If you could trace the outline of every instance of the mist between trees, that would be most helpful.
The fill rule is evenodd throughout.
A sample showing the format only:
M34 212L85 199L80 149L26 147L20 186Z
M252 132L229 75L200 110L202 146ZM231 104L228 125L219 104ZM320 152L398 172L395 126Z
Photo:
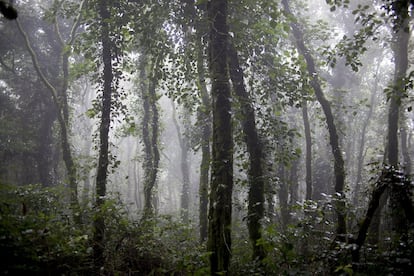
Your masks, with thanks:
M228 0L81 0L0 1L0 231L1 273L7 275L391 275L410 275L414 264L414 213L411 176L413 165L413 75L412 0L379 1L285 0L234 1Z

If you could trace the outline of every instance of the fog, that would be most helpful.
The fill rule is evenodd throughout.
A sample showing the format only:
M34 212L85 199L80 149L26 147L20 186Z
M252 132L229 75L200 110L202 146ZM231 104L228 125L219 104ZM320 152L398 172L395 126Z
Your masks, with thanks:
M344 275L380 273L406 275L413 265L413 223L412 172L414 116L412 112L413 65L412 6L411 1L322 1L266 1L183 0L165 1L47 0L29 1L0 1L0 159L1 213L0 241L2 256L10 262L0 266L3 274L28 273L118 275L231 275L337 274ZM36 254L25 249L31 240L40 246ZM59 233L71 228L66 241Z

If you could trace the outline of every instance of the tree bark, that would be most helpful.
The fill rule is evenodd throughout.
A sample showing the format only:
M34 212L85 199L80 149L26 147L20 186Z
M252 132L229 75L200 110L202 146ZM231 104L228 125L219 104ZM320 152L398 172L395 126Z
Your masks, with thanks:
M409 5L408 1L402 0L397 0L393 5L393 14L395 19L394 26L394 67L394 72L393 87L389 96L390 102L388 117L388 162L390 166L396 169L399 165L399 154L398 135L400 108L402 100L406 92L405 84L406 73L408 66L408 58L409 28L409 15L408 11ZM390 198L390 202L393 207L392 212L393 226L397 232L402 233L406 231L406 225L401 204L401 196L392 189L391 188Z
M159 134L159 114L157 104L157 99L156 88L157 80L156 80L153 72L149 81L150 106L152 113L151 130L151 148L153 157L151 171L151 175L149 184L152 190L156 189L158 172L160 159L160 154L158 146ZM158 208L158 195L153 196L153 201L154 211L157 212ZM157 65L155 62L153 65L153 71Z
M305 99L302 104L302 114L304 125L305 136L306 152L305 160L306 172L306 194L305 198L308 200L312 200L312 184L312 142L308 112L307 106L307 102Z
M199 215L200 241L203 242L207 240L208 232L208 220L207 216L208 212L208 192L211 152L210 154L211 125L211 100L207 88L205 77L204 52L205 46L203 42L203 37L207 30L205 17L198 18L197 15L194 0L183 0L185 14L188 15L196 32L195 36L196 38L195 46L196 50L198 86L201 98L201 104L198 111L198 122L201 127L201 154L202 154L200 166L199 189ZM199 5L198 7L204 14L205 10L205 5Z
M181 218L183 219L184 223L188 223L189 219L189 211L190 177L189 166L188 161L189 143L188 138L184 132L184 135L181 131L181 129L176 117L176 109L173 99L172 101L172 119L177 132L177 136L179 143L181 151L181 161L180 161L182 180L181 205L180 212L181 210ZM183 120L189 119L186 113L187 117ZM188 129L188 124L185 128Z
M359 255L360 249L364 243L366 238L368 229L380 204L381 197L386 190L390 181L392 177L392 173L384 171L380 178L377 182L375 187L372 193L372 196L364 219L361 225L356 239L354 242L355 246L352 251L352 261L356 263L359 262Z
M108 174L107 170L109 162L109 135L111 116L113 71L112 70L112 58L111 43L109 33L109 26L108 21L110 18L109 5L107 0L101 0L98 5L98 10L100 18L101 29L100 32L102 47L103 76L102 99L101 121L99 131L100 144L99 147L99 155L96 180L96 193L95 206L97 213L94 220L94 264L96 275L98 275L103 271L104 263L104 245L105 223L101 208L105 201L107 178Z
M231 254L231 227L233 178L233 148L231 114L231 98L228 73L227 60L228 33L227 18L227 10L228 6L226 0L213 0L209 2L208 15L210 26L210 42L209 49L210 73L212 84L212 92L213 132L212 155L212 165L209 216L208 241L208 249L211 253L210 258L210 270L211 275L222 274L228 274Z
M409 129L406 122L404 122L404 125L400 127L401 141L401 149L403 160L403 168L406 174L409 175L411 174L411 159L409 151L409 142L408 144L409 136ZM404 118L403 121L407 120L404 117L406 116L401 116Z
M37 74L50 93L57 110L57 117L61 133L61 139L62 157L66 168L68 181L71 193L70 198L70 203L73 215L75 221L79 222L78 211L79 207L77 185L77 174L76 165L72 153L69 138L69 119L68 112L67 91L69 78L68 61L69 55L66 51L64 45L70 45L73 43L76 31L80 21L81 15L80 11L78 16L73 24L68 42L66 43L61 39L61 48L62 70L63 74L62 85L60 89L55 86L49 81L41 67L38 57L33 48L30 42L29 37L22 27L19 20L16 21L17 26L25 41L25 43L30 55ZM85 1L82 1L78 10L82 10ZM56 28L57 35L61 38L60 34L58 28Z
M243 70L240 65L237 51L232 43L229 43L228 52L229 73L234 88L234 92L240 108L241 116L241 123L245 141L247 146L247 151L249 154L249 167L248 174L249 182L248 205L248 221L247 219L250 240L253 247L253 258L261 260L266 256L263 248L258 242L262 237L261 232L262 231L261 222L264 216L264 182L262 162L263 158L263 148L258 135L256 124L255 114L247 91L244 82Z
M326 98L322 90L315 64L315 62L309 50L304 43L303 33L298 23L292 21L291 26L292 30L298 50L305 59L308 73L310 77L310 83L315 93L317 99L320 104L325 115L329 134L329 138L333 156L334 156L335 191L335 198L336 202L335 206L337 217L337 226L336 233L338 238L342 239L346 233L346 227L344 195L345 176L344 163L342 152L340 148L338 134L334 120L330 103ZM281 0L287 15L294 17L290 9L288 0Z
M153 194L154 188L156 185L158 169L160 157L158 146L159 120L158 110L156 105L157 97L155 87L156 89L156 82L151 69L149 77L146 72L148 65L148 60L145 51L140 61L141 72L140 75L143 106L142 137L144 148L144 162L143 166L144 176L144 206L143 219L147 219L153 215L156 209L156 198ZM157 64L152 63L150 67L152 70Z

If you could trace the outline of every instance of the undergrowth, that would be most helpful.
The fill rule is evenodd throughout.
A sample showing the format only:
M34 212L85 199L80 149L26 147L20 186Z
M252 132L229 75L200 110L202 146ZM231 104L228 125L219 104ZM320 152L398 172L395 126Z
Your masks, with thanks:
M414 234L410 232L404 238L381 235L382 242L374 246L367 243L361 250L361 261L356 264L351 262L352 235L347 242L335 241L332 231L334 224L330 199L323 202L306 201L295 206L291 211L291 224L283 226L277 223L264 222L261 243L267 254L264 260L251 260L251 248L245 223L234 221L233 226L231 275L405 275L412 267L414 255ZM7 187L1 184L0 190L0 273L4 275L93 275L93 219L95 212L91 203L84 203L79 211L82 223L74 223L69 207L68 192L62 188L44 188L39 185L32 185L21 187ZM199 242L197 225L191 223L185 224L175 216L159 215L147 220L133 219L116 194L107 197L102 209L105 219L105 267L102 274L107 275L209 275L209 253L206 249L206 245Z

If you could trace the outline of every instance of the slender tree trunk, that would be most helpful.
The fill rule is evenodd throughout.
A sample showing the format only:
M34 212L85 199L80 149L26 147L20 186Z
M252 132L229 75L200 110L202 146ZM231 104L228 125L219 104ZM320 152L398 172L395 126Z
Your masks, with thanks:
M41 68L37 55L32 47L28 36L22 27L19 20L16 20L17 26L25 41L25 43L30 55L37 74L50 93L57 110L57 117L61 133L61 137L62 157L66 168L69 186L71 191L70 199L70 203L74 218L75 221L79 221L78 212L78 203L77 180L76 166L72 154L69 139L69 128L68 117L65 110L68 108L66 93L65 87L59 91L59 89L52 85ZM68 68L63 68L64 73ZM64 83L69 80L63 80ZM68 66L68 63L63 65ZM63 47L61 51L64 51ZM63 96L59 95L63 93Z
M188 160L189 144L188 137L184 134L182 132L176 117L176 108L173 100L172 103L172 117L177 133L177 135L181 151L181 160L180 164L181 166L182 182L181 205L181 216L184 222L188 224L189 218L189 205L190 183L190 176ZM186 114L186 118L183 119L188 121L188 114ZM188 129L188 123L185 129Z
M215 275L220 273L228 274L231 254L231 227L233 178L233 146L231 116L231 96L229 84L227 61L228 32L227 19L227 0L212 0L209 4L208 15L210 26L210 43L209 47L210 55L209 57L212 86L213 133L212 156L212 164L209 217L208 242L208 249L211 253L210 258L210 263L211 275Z
M39 131L37 136L38 140L37 144L39 145L37 152L38 152L37 157L38 166L37 167L40 182L43 186L50 187L53 182L52 177L53 147L53 136L52 129L53 125L56 120L56 109L51 106L47 107L47 110L43 111L43 119L40 125Z
M308 114L307 102L305 99L302 104L302 114L304 125L305 134L306 152L305 162L306 166L306 194L305 198L308 200L312 200L312 141L311 137L310 124Z
M245 87L244 80L243 71L240 65L237 52L233 45L229 42L228 55L228 59L230 76L234 89L234 91L240 106L242 128L244 133L244 137L249 155L249 168L248 173L249 183L248 206L248 223L249 235L253 248L253 258L261 260L265 257L264 247L257 242L262 238L261 230L262 232L261 221L264 216L264 182L262 161L263 159L263 148L259 138L257 130L254 110Z
M409 152L409 148L408 144L409 135L407 129L409 129L405 121L404 123L404 125L400 127L401 141L401 150L403 158L403 168L407 176L411 174L411 158ZM404 122L405 120L405 116L401 116L404 118Z
M107 170L109 162L109 134L111 117L112 93L112 83L113 79L111 41L110 41L108 20L110 19L110 13L108 9L108 0L101 0L98 5L98 10L101 22L101 30L100 37L102 45L103 78L102 97L101 123L99 130L100 143L99 148L99 155L96 180L96 193L95 206L97 213L94 219L94 263L96 276L103 272L104 262L104 248L105 222L101 208L105 201L107 178L108 174Z
M392 177L392 170L391 173L387 172L383 172L380 178L377 182L376 186L373 192L372 191L372 196L368 206L367 212L359 230L356 240L354 242L356 246L352 249L352 258L353 262L358 263L359 261L359 255L360 249L364 243L367 235L368 230L372 220L373 220L376 212L378 212L378 208L380 208L381 197L382 197L388 186L389 182Z
M201 154L202 154L200 166L199 189L199 201L200 241L203 242L207 240L208 230L208 220L207 216L208 212L208 191L211 153L210 155L211 123L211 100L207 88L205 77L205 61L204 52L205 46L203 42L203 36L208 31L206 27L208 25L204 17L198 18L193 0L182 0L185 7L184 11L191 19L196 32L196 47L197 63L198 85L201 98L201 105L198 111L198 122L201 127ZM203 4L198 6L204 14L205 10L205 5Z
M321 87L314 60L309 50L304 43L303 33L298 23L293 22L291 25L292 30L298 50L305 59L309 75L311 79L310 83L315 93L317 99L321 106L326 118L326 121L329 133L329 138L334 159L335 188L336 198L336 202L337 226L336 233L338 238L342 239L346 233L346 227L344 193L345 177L344 162L339 143L338 133L335 125L330 102L326 99ZM289 16L293 16L289 6L288 0L282 0L282 3L286 12Z
M144 174L144 208L143 219L147 219L153 215L157 207L157 200L155 195L154 197L154 190L156 186L157 176L160 157L158 148L159 116L156 104L157 100L156 90L156 81L152 74L155 64L151 64L150 76L147 76L146 70L147 70L148 61L144 53L140 62L141 72L140 76L141 80L141 86L143 105L143 110L142 133L143 137L142 138L144 146L144 162L143 166Z
M290 168L289 183L289 192L290 196L289 201L289 205L290 207L296 204L299 199L299 190L298 192L299 184L298 174L299 168L299 159L297 158L298 159L293 160Z
M158 146L159 134L159 116L157 104L156 85L157 81L156 80L153 71L149 82L149 86L150 106L152 113L151 130L151 147L153 158L152 162L150 182L151 191L157 188L157 180L160 158L160 154ZM156 193L152 200L153 200L154 211L157 212L158 210L158 199L159 199ZM153 64L153 70L157 64Z
M365 142L367 129L372 116L375 102L376 93L378 86L378 80L376 77L375 79L373 88L371 92L370 104L369 109L362 126L361 135L358 152L357 162L358 162L357 166L357 170L355 187L353 200L354 204L358 204L358 197L361 185L362 185L362 173L364 157ZM378 63L376 76L378 76L379 63Z
M142 210L141 191L140 185L141 181L141 177L137 159L136 161L135 159L134 162L133 168L134 186L134 197L137 210ZM137 141L136 149L136 153L134 154L138 155L139 149L139 145Z
M290 217L288 207L288 184L285 170L285 166L283 164L279 164L278 167L278 175L280 180L279 183L279 188L278 193L280 209L281 219L282 224L285 230L290 220Z
M143 164L144 178L144 218L149 216L153 213L152 198L153 186L151 182L151 176L153 155L152 153L150 131L150 103L147 82L146 78L147 78L146 70L147 64L147 60L144 56L141 60L141 75L140 73L141 81L141 92L143 93L142 98L143 108L142 131L142 139L144 147L144 160Z

